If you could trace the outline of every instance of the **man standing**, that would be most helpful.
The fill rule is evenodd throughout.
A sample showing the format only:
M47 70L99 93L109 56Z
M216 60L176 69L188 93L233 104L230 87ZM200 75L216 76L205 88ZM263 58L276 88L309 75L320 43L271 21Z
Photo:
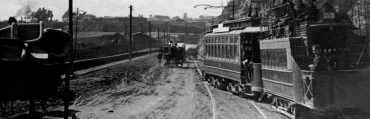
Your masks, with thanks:
M315 55L314 61L313 64L312 64L309 66L312 71L321 71L328 70L328 68L329 64L327 59L325 55L322 53L321 48L321 47L317 45L313 45L312 48L313 48L313 52Z

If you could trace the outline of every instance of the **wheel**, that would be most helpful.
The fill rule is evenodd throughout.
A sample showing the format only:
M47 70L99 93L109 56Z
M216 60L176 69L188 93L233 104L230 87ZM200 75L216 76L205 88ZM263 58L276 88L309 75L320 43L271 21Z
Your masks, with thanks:
M211 81L210 85L211 84L213 86L215 86L215 80L212 76Z
M241 85L240 84L236 84L235 88L235 92L236 92L238 96L242 96L243 90Z
M232 93L235 92L235 89L232 83L229 83L228 87L227 85L227 90Z
M219 79L216 79L215 84L215 88L219 89L220 88L220 84Z

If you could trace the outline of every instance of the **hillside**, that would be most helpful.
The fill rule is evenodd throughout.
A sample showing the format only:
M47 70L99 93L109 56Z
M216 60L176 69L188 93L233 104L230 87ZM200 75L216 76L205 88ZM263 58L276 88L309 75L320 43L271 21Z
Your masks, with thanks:
M327 2L332 5L333 5L339 14L346 15L350 18L352 22L357 28L361 26L362 31L365 32L366 23L365 16L369 19L370 19L370 10L366 8L366 2L368 7L369 5L370 7L370 2L367 1L369 0L316 0L318 5L319 6L325 2ZM236 0L235 6L236 5L240 5L236 8L235 17L236 19L239 18L247 17L250 13L249 11L251 10L253 16L256 12L254 8L258 6L256 4L252 4L252 9L250 9L250 3L251 0ZM226 13L232 9L231 7L233 3L231 0L228 4L228 5L217 18L216 23L230 19L232 15L228 13ZM365 10L367 10L368 14L366 15ZM252 0L254 1L263 1L261 0ZM294 0L292 1L296 1L298 0ZM275 0L278 1L280 0Z

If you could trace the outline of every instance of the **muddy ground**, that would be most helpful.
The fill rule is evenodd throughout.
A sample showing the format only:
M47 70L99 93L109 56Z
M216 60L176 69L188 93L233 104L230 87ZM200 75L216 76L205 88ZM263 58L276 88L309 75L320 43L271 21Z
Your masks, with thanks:
M83 119L120 119L124 118L131 119L147 119L163 119L167 118L172 119L189 119L193 118L202 119L209 119L212 114L211 108L211 103L208 103L210 99L205 93L205 91L197 91L200 90L205 90L196 83L200 83L199 78L196 74L193 64L187 63L184 68L164 68L163 65L159 65L154 57L147 57L134 62L127 62L126 66L122 65L103 70L79 77L81 78L73 83L72 89L78 92L79 97L71 107L71 109L80 111L76 113L76 117ZM106 85L107 87L99 85L101 84ZM95 82L104 82L102 83L93 83Z
M75 100L71 101L70 114L71 118L78 119L212 119L214 114L216 119L263 119L256 109L247 99L236 96L228 92L213 88L201 80L193 60L189 60L181 67L176 67L166 68L157 62L155 55L151 55L101 70L78 76L71 81L71 88L76 94ZM41 117L43 119L60 119L62 114L63 107L61 102L55 105L50 105L56 103L48 103L50 112L60 112L59 116L46 114ZM269 119L284 119L285 117L262 106L261 108ZM213 106L210 95L207 90L206 84L216 102ZM201 61L196 61L201 68Z

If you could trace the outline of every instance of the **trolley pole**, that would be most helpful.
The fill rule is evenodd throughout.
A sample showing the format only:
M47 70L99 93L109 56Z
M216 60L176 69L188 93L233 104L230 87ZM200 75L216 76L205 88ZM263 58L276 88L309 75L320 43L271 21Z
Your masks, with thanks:
M130 30L129 35L129 60L131 60L132 56L131 58L132 48L132 42L131 44L132 40L131 42L132 38L132 11L133 9L131 4L129 8L130 8L130 16L129 14L130 20L130 26L129 24L130 29L129 32Z
M151 50L151 44L152 40L150 39L152 39L151 34L151 22L149 22L149 38L150 36L149 42L150 54L152 53Z
M64 100L64 119L68 119L69 105L68 99L69 87L70 87L69 82L70 77L69 74L72 69L70 69L73 65L73 61L71 57L73 55L70 55L69 58L69 64L67 66L66 71L67 69L65 76L65 87L64 91L65 95ZM73 37L73 9L72 11L73 5L73 0L69 0L69 10L68 8L69 16L69 30L72 37ZM73 47L69 50L71 51Z

